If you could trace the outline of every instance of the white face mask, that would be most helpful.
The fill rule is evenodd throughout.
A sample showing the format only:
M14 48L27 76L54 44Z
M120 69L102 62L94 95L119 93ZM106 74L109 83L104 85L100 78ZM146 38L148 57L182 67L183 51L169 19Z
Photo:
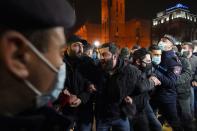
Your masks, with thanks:
M59 70L52 65L51 62L50 62L35 48L31 43L27 43L27 44L32 51L46 64L49 68L57 74L56 78L54 82L54 86L52 87L52 91L47 94L42 94L42 92L40 91L32 84L27 80L24 80L25 84L37 95L36 102L37 107L39 107L45 105L49 100L54 101L57 99L60 93L63 89L64 88L64 84L66 77L66 64L64 63L61 65Z
M162 41L161 40L158 44L159 48L163 51L165 51L165 43Z

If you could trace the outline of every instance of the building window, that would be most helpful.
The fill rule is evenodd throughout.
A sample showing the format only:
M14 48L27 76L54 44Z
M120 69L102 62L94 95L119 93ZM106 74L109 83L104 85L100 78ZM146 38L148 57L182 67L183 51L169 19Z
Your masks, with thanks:
M176 13L175 11L172 15L172 19L177 18Z
M164 19L161 19L161 23L164 23Z
M187 19L190 19L190 16L188 14Z
M174 16L171 17L173 21L174 17Z
M196 22L196 17L194 17L194 22Z
M181 11L182 12L177 12L176 14L176 18L186 18L186 16L185 12Z
M169 17L168 18L167 16L166 21L169 21Z
M157 21L153 21L153 24L154 26L158 24L158 22Z

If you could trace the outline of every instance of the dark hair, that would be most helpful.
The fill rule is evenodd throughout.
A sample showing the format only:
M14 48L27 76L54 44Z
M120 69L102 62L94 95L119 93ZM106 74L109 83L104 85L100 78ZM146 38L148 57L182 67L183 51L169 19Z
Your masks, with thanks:
M105 43L100 47L103 48L107 48L108 47L110 52L113 54L119 54L119 50L117 46L116 47L115 43L111 42L107 43Z
M89 50L93 50L94 48L92 45L88 44L85 46L84 46L83 50L84 48L84 52L88 51Z
M130 55L129 49L126 47L125 47L121 49L120 53L120 57L124 57L123 58L127 56L128 55Z
M183 42L182 45L188 45L190 49L194 50L194 45L190 42Z
M150 51L157 50L161 50L159 46L157 45L151 45L149 48Z
M132 49L133 50L142 48L140 46L140 45L135 44Z
M76 35L72 35L68 37L67 40L67 46L71 46L72 44L76 42L80 42L85 46L87 43L87 41L82 39L82 38Z
M139 60L143 60L147 54L151 54L150 53L147 49L143 48L136 50L133 54L133 60L134 64L139 58Z

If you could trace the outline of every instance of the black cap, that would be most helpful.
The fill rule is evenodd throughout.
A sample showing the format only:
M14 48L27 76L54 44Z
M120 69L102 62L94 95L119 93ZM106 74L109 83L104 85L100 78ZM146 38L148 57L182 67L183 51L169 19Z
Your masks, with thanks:
M23 30L38 29L54 27L61 26L67 28L71 27L75 22L75 13L73 9L70 5L66 0L1 0L0 3L0 29L1 27L8 28L18 30Z
M84 44L84 39L83 39L80 37L76 35L70 35L72 36L68 37L67 41L67 45L71 45L73 43L78 42L82 42L80 43Z

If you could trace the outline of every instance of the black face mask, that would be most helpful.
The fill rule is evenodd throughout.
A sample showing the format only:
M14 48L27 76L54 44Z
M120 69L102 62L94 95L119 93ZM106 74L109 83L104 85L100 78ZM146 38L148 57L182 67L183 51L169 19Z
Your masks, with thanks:
M148 63L142 62L140 67L143 72L146 71L148 71L152 69L152 63ZM145 68L143 65L142 67L142 63L146 64Z
M102 68L106 71L111 71L113 68L113 60L112 59L105 61L104 59L102 63Z

